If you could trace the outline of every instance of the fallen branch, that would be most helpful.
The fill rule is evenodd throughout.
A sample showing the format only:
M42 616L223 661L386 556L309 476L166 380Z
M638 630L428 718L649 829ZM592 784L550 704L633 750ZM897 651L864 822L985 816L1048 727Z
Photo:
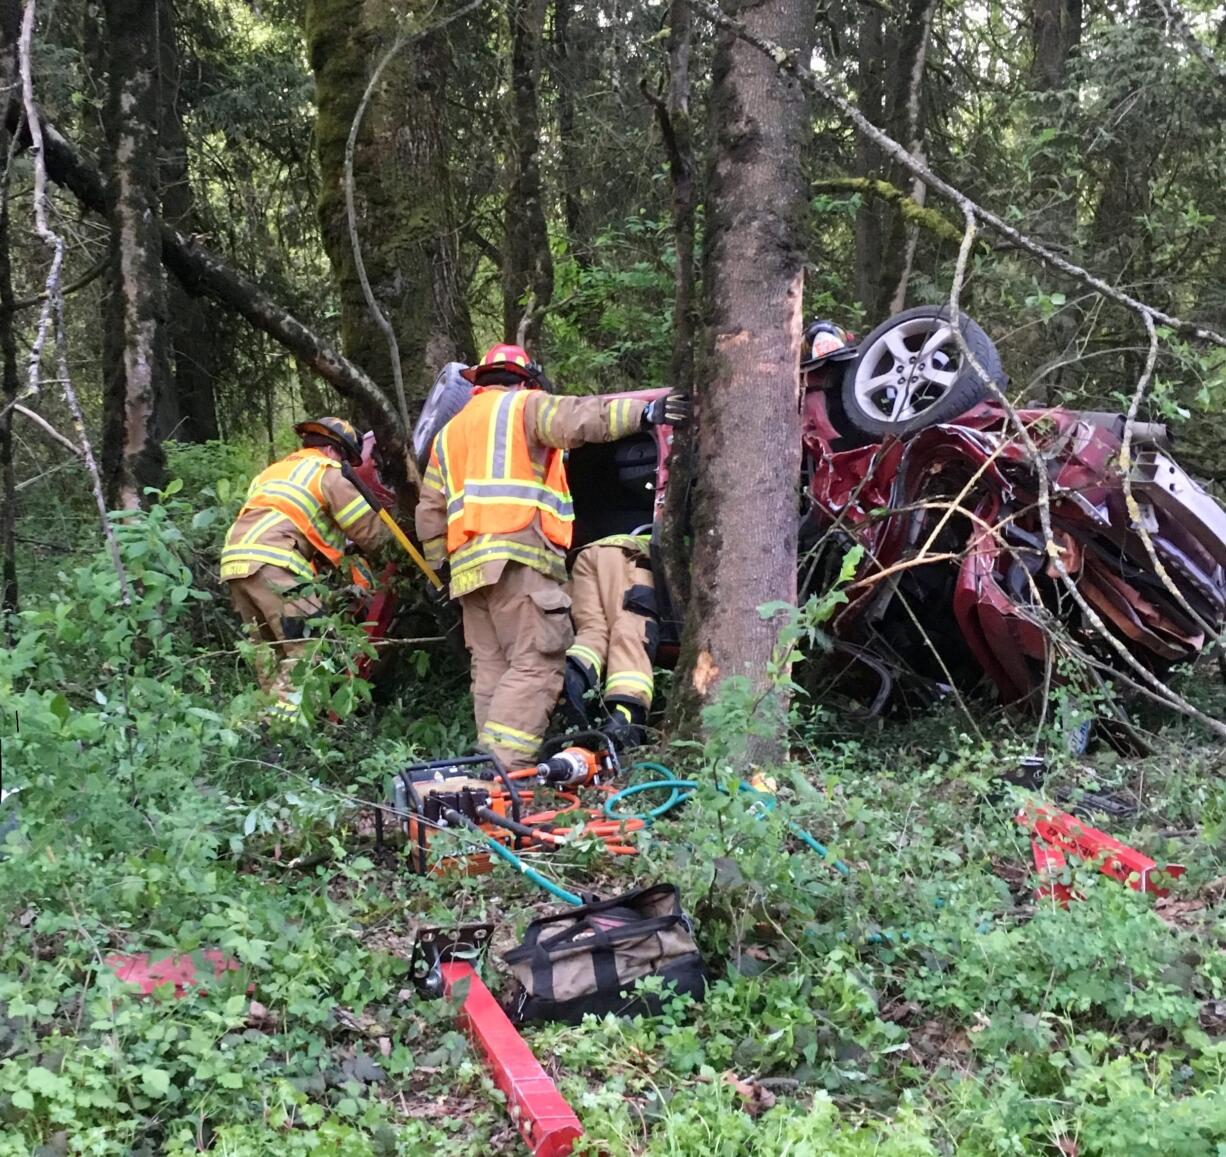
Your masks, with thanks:
M396 409L372 379L359 367L328 346L323 340L240 272L232 269L224 260L164 223L162 227L163 262L193 296L207 296L246 319L250 325L271 337L363 411L371 420L381 445L393 454L403 450L408 435ZM42 153L48 177L75 195L84 208L99 214L106 212L104 182L96 166L50 124L42 128ZM28 129L20 130L18 109L11 104L6 117L13 132L24 131L26 143L31 143Z
M66 297L86 287L99 277L107 268L110 263L110 254L108 253L84 274L60 290L61 295ZM32 296L17 300L11 305L14 311L30 308L46 301L48 296L45 290L43 292Z
M104 537L116 572L122 605L127 606L131 603L131 591L115 534L109 519L99 471L92 452L79 402L69 377L63 310L63 299L59 292L59 271L62 265L64 240L51 230L47 220L46 184L48 175L41 122L33 91L31 52L36 11L35 0L26 0L18 49L25 123L30 136L34 173L34 209L36 228L40 236L53 251L52 268L45 285L47 298L40 320L36 344L31 354L30 391L36 393L46 325L53 317L55 324L58 367L62 389L76 428L81 457L90 474Z
M83 458L82 449L57 430L47 420L37 413L20 404L14 403L13 410L21 414L39 426L49 437L78 458Z

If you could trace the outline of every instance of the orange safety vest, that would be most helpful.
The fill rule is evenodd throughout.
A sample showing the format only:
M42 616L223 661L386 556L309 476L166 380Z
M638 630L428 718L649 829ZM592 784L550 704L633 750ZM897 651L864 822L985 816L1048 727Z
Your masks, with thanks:
M240 516L254 510L269 511L269 518L256 524L241 541L234 541L228 536L222 555L222 578L226 577L226 562L240 566L252 555L259 555L263 562L272 562L309 577L310 571L299 558L297 566L290 567L285 559L263 558L271 550L257 541L276 522L286 518L304 536L316 552L335 567L344 554L345 535L332 516L323 492L323 480L327 469L340 469L340 464L316 448L304 448L267 467L251 483ZM293 553L277 551L277 555Z
M547 447L533 455L525 424L525 409L530 395L525 390L478 389L460 413L446 425L436 440L435 448L447 506L447 551L451 555L477 536L510 534L527 528L538 515L546 540L565 550L572 542L574 515L562 451Z

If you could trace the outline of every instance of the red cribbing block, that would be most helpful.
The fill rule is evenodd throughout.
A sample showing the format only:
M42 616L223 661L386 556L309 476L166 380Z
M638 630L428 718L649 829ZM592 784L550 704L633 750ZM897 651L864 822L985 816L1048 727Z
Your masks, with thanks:
M1058 849L1044 844L1037 839L1032 839L1032 848L1036 869L1040 882L1034 893L1036 899L1051 898L1065 908L1074 894L1068 885L1057 881L1056 877L1064 871L1066 864L1065 855Z
M460 1022L483 1051L496 1084L506 1095L510 1114L534 1157L565 1157L572 1152L573 1142L582 1135L582 1128L576 1116L488 989L468 963L452 962L440 964L444 992L449 996L458 984L467 981L469 986L459 1017Z
M1150 875L1157 869L1172 877L1181 876L1186 869L1180 865L1169 865L1160 869L1155 861L1074 816L1057 809L1030 803L1017 814L1017 822L1033 832L1035 845L1041 844L1064 855L1075 855L1085 861L1096 864L1102 873L1139 891L1146 891L1163 897L1169 890L1155 884Z
M142 995L151 995L157 987L173 983L175 998L183 998L190 989L201 987L201 980L197 975L197 970L204 971L204 964L210 964L213 978L220 978L225 972L239 969L239 962L216 949L207 949L189 954L181 955L169 954L153 960L147 952L129 954L114 953L105 958L104 962L122 982L138 985Z

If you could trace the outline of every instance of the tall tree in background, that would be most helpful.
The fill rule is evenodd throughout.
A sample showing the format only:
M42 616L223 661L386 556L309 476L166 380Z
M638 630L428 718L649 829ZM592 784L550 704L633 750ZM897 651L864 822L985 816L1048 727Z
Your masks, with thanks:
M711 86L713 168L709 188L704 274L707 330L699 406L692 585L674 707L681 722L693 724L696 709L709 702L726 679L745 675L775 709L759 713L770 733L753 739L751 758L782 754L784 717L778 691L770 687L765 672L777 645L778 623L759 617L757 607L773 601L796 602L797 502L800 461L798 382L803 276L798 225L805 199L800 160L806 108L801 90L762 53L727 32L719 34ZM750 0L731 12L752 31L792 52L806 45L810 9L802 0Z
M511 37L511 174L505 210L505 238L503 250L503 338L512 342L521 336L530 349L536 347L543 314L550 304L554 285L554 272L544 211L543 194L539 162L540 126L538 91L546 0L509 0L508 9Z
M459 261L449 148L447 93L454 71L448 29L410 40L389 63L365 113L354 156L354 197L363 258L373 294L396 334L407 396L422 398L439 365L452 360L475 360L474 338ZM346 213L345 154L349 132L371 74L398 38L397 13L379 0L307 0L306 25L309 56L314 75L317 110L316 137L320 168L319 213L323 237L340 296L342 342L345 354L391 393L392 376L388 343L367 306L354 261ZM425 25L437 15L433 3L409 6Z
M1035 150L1030 195L1034 203L1034 235L1057 251L1077 260L1077 175L1076 152L1080 147L1075 131L1075 113L1070 68L1079 47L1082 30L1082 0L1033 0L1031 33L1032 55L1029 77L1031 94L1031 142ZM1066 365L1078 328L1070 307L1056 312L1043 336L1055 365L1043 378L1036 393L1045 401L1058 402L1072 375L1072 366Z
M108 100L105 118L108 142L107 205L111 234L113 307L111 317L120 349L118 360L108 367L102 453L102 470L109 504L131 508L140 504L144 487L163 483L165 466L158 419L159 400L171 388L166 327L166 288L162 260L157 158L158 94L157 74L158 54L157 19L158 0L105 0L104 8L109 74Z
M219 436L213 382L216 344L210 330L210 311L203 300L190 295L175 278L168 281L169 335L173 366L172 389L168 391L159 421L163 436L186 442L202 442ZM188 159L188 141L183 118L181 50L177 33L174 0L159 0L157 11L159 50L159 175L162 216L166 224L187 236L199 230Z
M924 82L928 47L936 0L906 0L896 15L883 6L865 5L859 22L857 84L859 106L869 120L922 157L925 128ZM870 322L886 317L905 296L914 254L914 237L897 206L879 198L865 196L856 216L856 294ZM857 140L857 175L867 178L883 179L900 188L907 183L903 171L862 136Z

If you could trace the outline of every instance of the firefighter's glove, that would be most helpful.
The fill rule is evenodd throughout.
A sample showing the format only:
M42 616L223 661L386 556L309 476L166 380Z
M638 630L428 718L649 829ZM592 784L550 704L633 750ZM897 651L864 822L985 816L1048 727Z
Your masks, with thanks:
M450 603L449 576L449 567L447 563L437 565L433 568L442 585L437 588L427 580L427 596L435 606L444 607Z
M642 724L645 720L646 712L623 704L618 704L612 708L608 718L600 728L619 755L644 745L646 739L645 730Z
M593 672L584 664L573 656L567 655L565 662L563 692L561 704L561 710L569 727L585 730L591 726L587 697L595 689L595 680Z
M672 391L665 396L654 400L645 406L642 416L642 426L644 430L661 425L667 425L677 428L683 428L690 423L692 416L692 402L689 394L679 391Z

